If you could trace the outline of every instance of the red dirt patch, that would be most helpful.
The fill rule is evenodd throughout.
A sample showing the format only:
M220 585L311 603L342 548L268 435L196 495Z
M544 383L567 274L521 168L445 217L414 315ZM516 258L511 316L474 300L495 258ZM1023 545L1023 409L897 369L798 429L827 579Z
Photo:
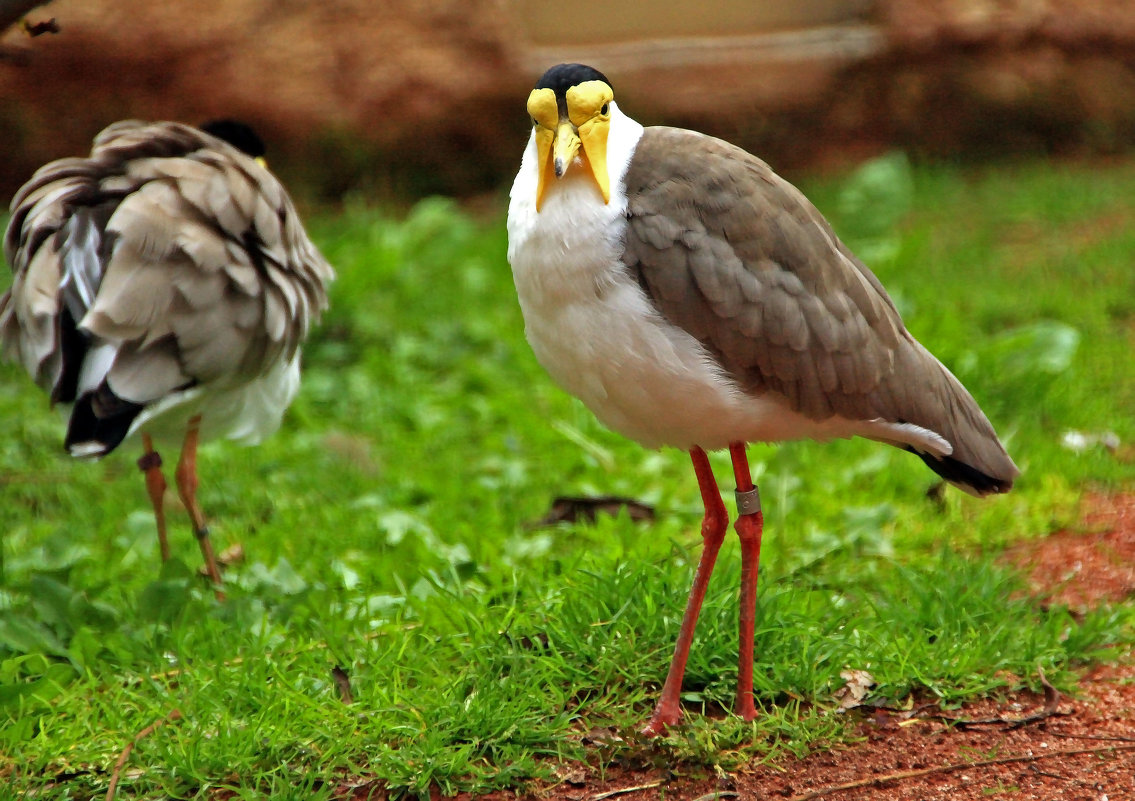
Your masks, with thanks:
M1084 518L1084 532L1061 531L1042 539L1022 543L1006 551L1006 559L1026 571L1031 590L1046 601L1063 604L1073 609L1083 610L1104 602L1119 602L1135 593L1135 493L1125 493L1113 496L1089 495L1086 502L1089 511Z

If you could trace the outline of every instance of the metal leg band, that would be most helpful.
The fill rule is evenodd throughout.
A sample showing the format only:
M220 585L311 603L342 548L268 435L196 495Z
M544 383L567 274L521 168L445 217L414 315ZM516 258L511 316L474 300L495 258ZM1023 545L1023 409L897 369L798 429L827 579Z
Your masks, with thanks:
M761 502L758 488L754 487L753 489L746 491L735 490L735 494L737 509L739 515L747 515L761 513Z

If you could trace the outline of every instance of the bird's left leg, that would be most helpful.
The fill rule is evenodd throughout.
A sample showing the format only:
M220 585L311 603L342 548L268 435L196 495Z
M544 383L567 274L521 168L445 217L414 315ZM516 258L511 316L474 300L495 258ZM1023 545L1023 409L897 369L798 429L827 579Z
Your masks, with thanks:
M161 470L162 462L160 455L154 449L150 434L142 433L144 454L137 462L139 469L143 471L148 494L154 511L161 558L164 563L170 558L170 553L164 508L164 495L167 485Z
M196 468L196 456L199 439L199 428L201 419L198 414L189 420L183 445L176 472L176 476L179 493L189 515L205 561L206 570L213 585L216 598L223 601L225 597L221 587L222 580L214 554L205 519L196 498L198 483Z
M742 570L739 605L739 667L735 713L746 720L751 720L757 716L753 695L753 671L756 593L763 520L758 489L753 483L747 459L745 442L730 443L730 453L737 485L736 494L738 513L734 526L740 538Z

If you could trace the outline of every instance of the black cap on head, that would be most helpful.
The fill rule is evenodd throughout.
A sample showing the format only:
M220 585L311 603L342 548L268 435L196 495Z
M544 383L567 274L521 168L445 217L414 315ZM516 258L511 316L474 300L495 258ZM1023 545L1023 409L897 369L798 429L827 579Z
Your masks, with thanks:
M557 97L564 97L568 88L588 81L599 80L611 87L611 82L599 71L589 66L575 63L567 63L554 66L547 70L535 85L535 89L551 88Z
M232 145L246 154L254 158L264 157L266 150L265 144L249 125L232 119L216 119L199 126L201 130L214 136Z

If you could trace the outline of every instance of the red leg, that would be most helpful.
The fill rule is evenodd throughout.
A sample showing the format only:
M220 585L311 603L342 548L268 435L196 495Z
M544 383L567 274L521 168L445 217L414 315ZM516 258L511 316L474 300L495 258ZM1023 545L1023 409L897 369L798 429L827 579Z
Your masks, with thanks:
M205 519L196 498L198 483L196 468L196 455L199 437L200 415L190 419L176 472L176 476L179 493L189 515L204 558L207 573L214 586L214 590L217 600L223 601L225 597L221 587L222 580L214 554Z
M730 450L737 486L738 516L734 525L740 539L742 562L742 572L739 605L739 659L736 707L734 712L746 720L751 720L757 716L753 695L755 605L763 520L758 492L752 481L744 443L730 443Z
M676 724L681 717L680 698L681 685L697 620L719 549L723 541L728 521L727 513L723 503L706 454L701 448L695 446L690 452L702 497L705 512L702 524L703 550L694 579L672 659L662 692L651 719L642 730L643 735L654 736L664 733L667 727Z
M170 558L170 554L164 510L164 495L167 485L161 470L162 462L160 455L154 450L151 435L143 433L142 437L144 454L137 462L139 468L144 472L147 491L153 507L156 523L161 558L164 563Z

